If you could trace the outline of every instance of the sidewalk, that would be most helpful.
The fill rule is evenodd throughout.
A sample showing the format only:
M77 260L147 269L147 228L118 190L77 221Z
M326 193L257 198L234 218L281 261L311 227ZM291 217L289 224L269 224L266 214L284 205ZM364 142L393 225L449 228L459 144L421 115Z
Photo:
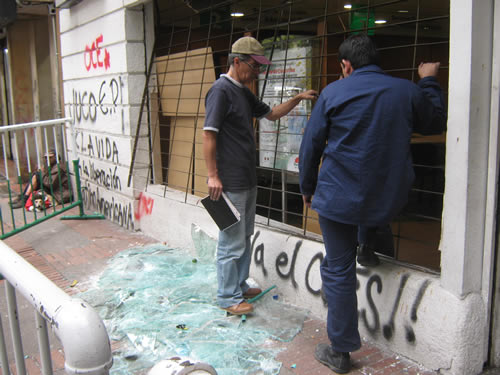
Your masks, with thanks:
M108 259L123 250L133 247L139 247L159 242L138 232L132 232L122 228L107 220L61 220L55 217L4 241L70 295L85 290L85 285L103 270ZM284 348L277 358L282 364L280 375L326 375L334 373L316 361L313 356L315 346L322 342L328 342L324 322L316 319L308 319L305 323L302 331L289 343L278 344ZM352 354L354 368L351 374L414 374L429 375L437 373L421 368L416 364L365 342L360 350ZM40 374L40 366L36 341L35 326L31 334L26 334L36 342L25 345L26 365L30 375ZM64 374L64 358L58 343L51 340L54 364L55 375ZM66 214L73 215L78 213L77 209ZM116 343L112 342L112 348L118 350Z

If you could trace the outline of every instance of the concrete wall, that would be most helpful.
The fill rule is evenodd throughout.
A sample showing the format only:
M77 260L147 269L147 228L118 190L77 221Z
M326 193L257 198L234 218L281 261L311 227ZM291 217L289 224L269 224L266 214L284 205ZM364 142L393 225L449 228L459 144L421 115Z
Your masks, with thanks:
M145 13L142 8L125 8L122 1L108 0L88 0L68 9L61 9L60 15L61 50L65 115L73 118L76 142L69 145L71 152L75 151L80 161L80 173L82 182L83 198L87 209L105 214L109 219L129 229L134 229L133 210L135 184L133 180L131 186L127 187L128 177L141 100L145 82L146 58L144 24ZM147 158L148 154L147 150L136 159ZM145 135L147 130L145 126L141 136Z

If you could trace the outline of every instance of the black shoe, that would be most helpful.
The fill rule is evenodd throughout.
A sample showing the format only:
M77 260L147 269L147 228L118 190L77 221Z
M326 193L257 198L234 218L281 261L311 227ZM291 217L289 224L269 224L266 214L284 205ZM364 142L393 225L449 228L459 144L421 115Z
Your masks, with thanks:
M332 349L330 345L324 344L317 344L314 355L317 360L339 374L343 374L348 373L351 369L350 355L346 352L338 352Z
M379 265L380 263L379 257L375 254L374 250L363 244L360 244L358 248L357 255L357 260L360 265L367 267L374 267Z
M10 205L12 209L21 208L24 206L27 199L24 199L24 202L23 200L24 196L23 198L20 194L20 196L15 197L10 204Z

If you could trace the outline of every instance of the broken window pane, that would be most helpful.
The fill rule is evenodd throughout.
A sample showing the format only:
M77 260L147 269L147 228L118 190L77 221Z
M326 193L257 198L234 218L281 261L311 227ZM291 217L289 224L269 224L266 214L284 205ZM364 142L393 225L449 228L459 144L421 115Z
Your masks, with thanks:
M246 322L237 316L226 317L225 312L216 306L217 277L214 259L204 254L195 259L183 250L170 248L160 245L125 250L110 260L108 265L90 289L78 296L96 308L104 322L111 340L120 342L120 348L114 351L114 363L110 374L127 374L151 367L160 361L175 356L183 356L212 365L220 375L233 375L256 374L278 374L282 364L274 359L280 349L275 341L289 341L301 330L307 311L277 301L276 288L254 303L256 311L247 317Z

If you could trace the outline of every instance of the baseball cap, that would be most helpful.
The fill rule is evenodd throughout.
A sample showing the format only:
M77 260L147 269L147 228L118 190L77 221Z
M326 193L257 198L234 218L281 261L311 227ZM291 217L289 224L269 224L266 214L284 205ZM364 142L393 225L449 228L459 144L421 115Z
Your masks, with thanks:
M238 39L232 46L231 52L234 53L250 55L257 63L262 64L266 64L268 65L272 63L264 55L264 48L255 38L248 36Z

